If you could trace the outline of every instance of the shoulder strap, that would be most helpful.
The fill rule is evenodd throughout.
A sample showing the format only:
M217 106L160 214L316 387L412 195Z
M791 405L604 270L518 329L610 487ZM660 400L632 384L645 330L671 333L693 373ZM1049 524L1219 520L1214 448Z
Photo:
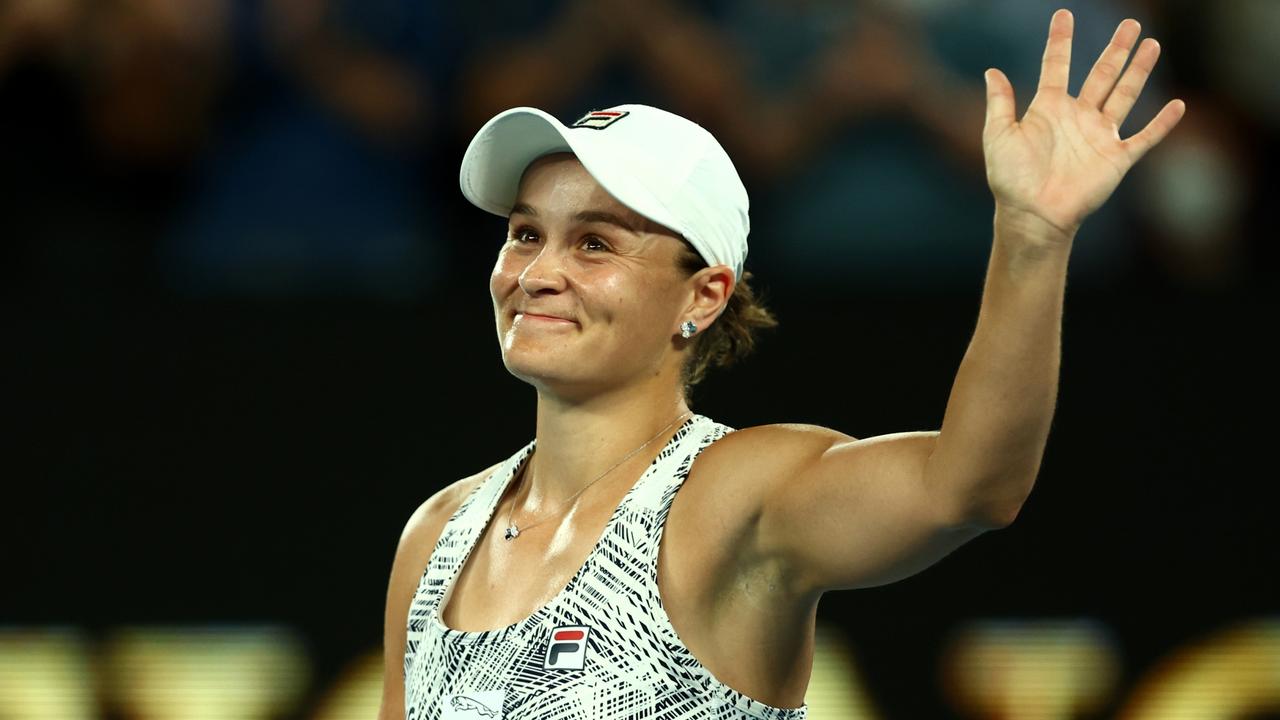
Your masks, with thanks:
M678 432L676 441L667 448L668 452L659 456L646 474L633 490L627 501L632 512L628 517L646 516L644 522L651 527L643 528L650 540L644 544L646 561L656 564L658 546L670 508L676 494L686 478L694 462L703 449L735 429L696 413Z

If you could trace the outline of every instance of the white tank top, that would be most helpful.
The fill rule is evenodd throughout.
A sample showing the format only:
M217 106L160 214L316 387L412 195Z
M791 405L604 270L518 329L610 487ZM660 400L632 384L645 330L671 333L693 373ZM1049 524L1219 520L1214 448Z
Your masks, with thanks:
M721 719L802 720L808 707L779 708L754 700L719 681L698 661L679 638L662 606L657 583L657 553L671 503L699 452L733 429L696 413L683 423L615 509L596 545L568 584L547 605L508 627L485 631L458 631L447 627L440 616L459 570L487 526L501 495L536 446L534 440L498 466L463 502L444 527L409 609L404 663L406 720L490 719L549 720L617 720L626 719L699 720Z

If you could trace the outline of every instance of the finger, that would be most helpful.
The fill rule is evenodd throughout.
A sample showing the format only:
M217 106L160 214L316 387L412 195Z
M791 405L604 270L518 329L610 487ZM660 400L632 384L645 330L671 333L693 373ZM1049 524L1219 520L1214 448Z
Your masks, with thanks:
M1121 126L1131 110L1147 81L1160 53L1160 44L1153 38L1146 38L1139 47L1129 66L1108 97L1102 109L1103 114L1114 123L1117 128Z
M1043 59L1038 90L1061 90L1065 92L1068 85L1073 27L1073 17L1070 11L1064 8L1056 11L1051 19L1049 34Z
M984 75L986 82L986 95L987 103L984 136L993 132L997 133L1016 122L1016 102L1014 90L1010 81L999 69L991 68Z
M1167 103L1157 115L1139 132L1122 143L1128 150L1132 163L1136 163L1153 147L1160 143L1177 124L1185 114L1186 108L1185 102L1179 99L1175 99Z
M1140 25L1136 20L1126 19L1120 23L1108 46L1099 57L1085 81L1079 94L1079 100L1088 107L1100 109L1115 85L1141 31Z

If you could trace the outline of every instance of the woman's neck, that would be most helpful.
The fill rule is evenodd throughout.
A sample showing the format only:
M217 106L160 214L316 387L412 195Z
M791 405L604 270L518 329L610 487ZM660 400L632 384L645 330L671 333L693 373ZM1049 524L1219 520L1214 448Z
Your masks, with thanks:
M540 391L537 413L536 447L526 466L523 481L525 488L521 504L527 511L555 507L598 478L600 484L609 484L617 473L634 477L636 471L648 465L691 412L681 394L634 393L630 396L597 397L587 402L566 403Z

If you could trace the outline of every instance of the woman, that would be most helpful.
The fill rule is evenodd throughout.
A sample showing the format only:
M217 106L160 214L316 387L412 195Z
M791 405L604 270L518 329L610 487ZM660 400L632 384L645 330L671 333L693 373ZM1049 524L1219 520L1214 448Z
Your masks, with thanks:
M1123 21L1075 99L1066 94L1073 18L1062 9L1053 16L1038 92L1022 121L1016 121L1013 91L1002 72L988 70L987 118L983 136L989 183L996 201L995 237L977 330L958 373L941 429L860 439L812 425L769 425L736 430L690 410L686 393L710 363L726 364L750 349L752 329L773 324L746 284L747 196L730 161L713 137L692 122L652 107L626 105L590 113L568 127L532 107L501 112L478 132L462 161L461 186L469 201L511 220L490 283L504 364L538 391L536 438L507 458L442 490L416 510L400 539L388 592L382 718L518 717L523 718L803 718L817 602L825 591L885 584L918 572L983 532L1012 523L1037 474L1055 401L1061 307L1070 244L1081 221L1110 195L1127 169L1175 125L1185 108L1175 99L1140 133L1122 142L1116 132L1155 63L1159 46L1148 40L1120 76L1140 29L1134 20Z

